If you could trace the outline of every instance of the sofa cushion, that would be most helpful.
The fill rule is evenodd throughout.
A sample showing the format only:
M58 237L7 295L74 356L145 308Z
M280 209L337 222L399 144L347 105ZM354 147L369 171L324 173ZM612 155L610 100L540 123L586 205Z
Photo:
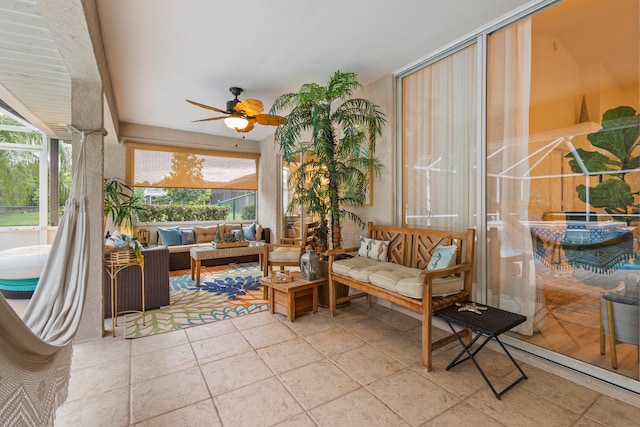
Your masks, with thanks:
M426 269L429 270L436 270L450 267L454 266L456 262L457 246L455 245L446 246L444 245L438 245L434 251L430 259Z
M373 265L377 265L378 262L366 257L355 257L334 261L332 265L332 271L336 273L344 276L348 276L351 269L356 268L364 268Z
M216 226L210 226L204 227L196 226L194 227L195 239L196 243L209 243L214 241L215 237L218 227ZM224 226L220 226L220 235L222 239L224 235Z
M448 276L441 278L436 278L432 280L432 297L442 297L459 293L463 288L463 279L456 276ZM402 295L418 299L422 299L423 283L417 278L408 278L406 279L399 280L395 288L395 292Z
M245 240L254 241L256 240L256 224L254 223L248 226L242 226Z
M384 263L385 268L374 272L370 275L369 280L372 284L395 292L398 281L405 279L417 279L422 272L422 270L408 267L392 263Z
M184 228L180 230L181 236L181 244L185 245L190 244L194 244L195 242L195 237L194 230L191 228Z
M175 245L182 245L182 240L179 226L174 227L159 227L158 231L162 245L170 246Z

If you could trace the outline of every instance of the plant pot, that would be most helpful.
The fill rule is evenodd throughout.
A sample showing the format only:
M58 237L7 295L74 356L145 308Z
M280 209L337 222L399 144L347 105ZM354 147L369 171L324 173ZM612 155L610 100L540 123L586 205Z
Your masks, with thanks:
M329 288L328 284L318 287L318 305L321 307L329 307L330 300L329 295ZM339 298L348 296L350 288L344 284L338 283L336 287L336 297ZM329 278L328 271L328 261L320 259L320 268L321 276L325 278ZM338 309L339 308L345 307L350 305L350 301L348 301L337 305Z

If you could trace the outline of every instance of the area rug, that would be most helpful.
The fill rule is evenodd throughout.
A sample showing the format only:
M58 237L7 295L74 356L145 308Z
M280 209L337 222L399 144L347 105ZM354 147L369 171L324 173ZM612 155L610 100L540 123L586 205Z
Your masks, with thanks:
M189 274L170 277L170 307L146 311L144 326L140 314L128 314L125 319L125 337L130 339L143 337L167 332L268 310L268 301L264 300L262 287L259 281L263 274L257 263L233 264L228 270L207 275L201 278L201 286L197 287Z

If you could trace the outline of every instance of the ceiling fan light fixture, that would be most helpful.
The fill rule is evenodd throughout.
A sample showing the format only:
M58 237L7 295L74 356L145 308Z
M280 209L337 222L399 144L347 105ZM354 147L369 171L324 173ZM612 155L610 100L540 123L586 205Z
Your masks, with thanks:
M249 122L246 118L237 116L229 116L224 119L224 122L227 127L231 129L238 130L244 129L249 123Z

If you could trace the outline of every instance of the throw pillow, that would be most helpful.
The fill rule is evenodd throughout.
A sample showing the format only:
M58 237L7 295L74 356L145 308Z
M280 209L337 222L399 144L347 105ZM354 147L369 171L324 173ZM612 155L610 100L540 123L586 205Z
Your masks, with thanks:
M194 230L180 230L181 238L181 244L183 245L194 244L195 242L195 237Z
M427 270L436 270L451 267L455 265L457 252L457 245L444 246L446 245L439 245L434 251L431 257L427 266Z
M373 239L371 239L370 246L367 256L372 259L383 262L387 262L387 256L389 241L385 241Z
M246 227L243 227L243 231L245 240L254 241L256 240L256 224L254 223Z
M359 241L358 252L358 256L362 256L367 257L374 260L385 262L387 261L387 256L389 241L384 241L365 237L361 236Z
M361 236L359 240L358 255L359 256L363 256L367 258L370 247L371 241L372 239Z
M174 227L169 227L163 228L159 227L158 230L163 245L169 246L178 245L182 245L182 240L179 226Z

